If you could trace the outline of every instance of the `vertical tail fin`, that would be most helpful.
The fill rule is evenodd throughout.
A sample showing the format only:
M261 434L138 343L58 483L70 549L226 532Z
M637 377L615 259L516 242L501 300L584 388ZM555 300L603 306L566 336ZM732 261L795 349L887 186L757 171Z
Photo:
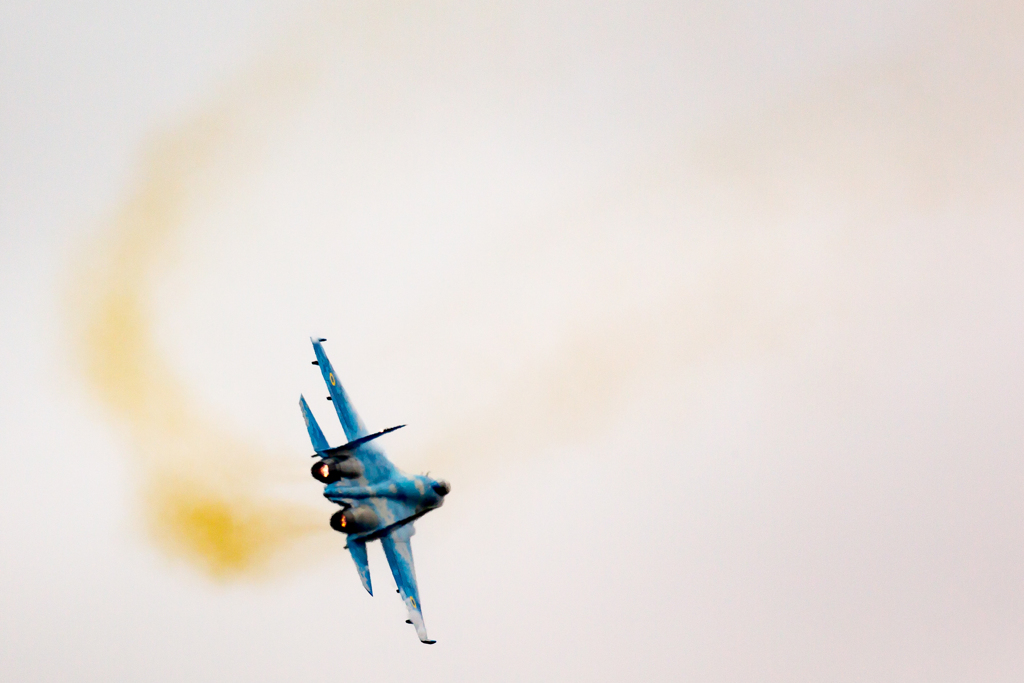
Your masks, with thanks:
M299 403L311 442L315 451L320 452L330 449L328 443L310 410L303 396L300 395L300 401Z
M363 586L370 595L373 595L370 575L368 565L368 557L365 543L361 541L356 541L350 540L348 543L348 548L355 564Z

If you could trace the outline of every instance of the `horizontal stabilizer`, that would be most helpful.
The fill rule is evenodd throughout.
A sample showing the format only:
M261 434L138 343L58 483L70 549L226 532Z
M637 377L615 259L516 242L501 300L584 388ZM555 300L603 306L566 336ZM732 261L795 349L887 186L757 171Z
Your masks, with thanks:
M406 425L397 425L354 440L340 446L332 448L326 448L317 452L312 457L321 457L325 458L334 457L355 450L358 446L375 439L383 435L404 427Z

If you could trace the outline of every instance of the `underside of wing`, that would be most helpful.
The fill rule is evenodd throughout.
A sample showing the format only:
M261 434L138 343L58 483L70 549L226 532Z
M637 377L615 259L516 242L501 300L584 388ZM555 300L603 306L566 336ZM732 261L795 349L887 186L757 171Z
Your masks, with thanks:
M422 642L430 644L436 642L429 639L423 620L411 548L410 539L414 532L413 524L409 523L396 528L380 539L394 577L400 595L407 608L410 622L414 625L417 635Z

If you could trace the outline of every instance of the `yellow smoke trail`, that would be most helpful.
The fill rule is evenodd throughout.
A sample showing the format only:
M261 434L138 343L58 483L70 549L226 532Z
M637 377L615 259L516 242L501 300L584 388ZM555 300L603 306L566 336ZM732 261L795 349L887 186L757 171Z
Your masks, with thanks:
M255 114L281 98L288 72L279 68L277 78L254 77L157 142L145 160L139 186L115 216L106 239L92 257L75 298L87 379L106 405L130 427L134 452L146 482L142 494L149 531L167 553L187 560L219 578L233 578L261 570L293 540L325 527L323 511L289 504L272 497L271 456L223 430L197 412L196 403L172 371L151 337L149 286L173 261L175 235L199 204L241 169L236 157L252 150L242 137ZM425 462L451 476L460 465L489 460L536 443L559 443L600 427L628 383L647 370L693 363L736 336L736 326L749 330L758 326L756 307L747 299L766 281L778 276L779 266L738 259L727 265L711 283L697 291L678 294L664 310L644 310L575 331L561 348L504 389L499 402L480 411L426 449ZM633 210L652 190L630 184L598 203L623 214ZM575 208L566 220L585 231L597 211ZM669 171L657 192L669 198L680 191L678 176ZM722 305L708 307L706 300L718 300Z
M839 235L812 251L780 259L779 245L802 236L779 231L794 214L793 206L816 207L815 201L841 205L841 212L857 219L856 231L886 225L886 216L905 206L929 205L928 197L950 195L941 172L966 156L988 170L991 140L961 131L992 131L991 111L1003 112L996 122L1016 121L1021 90L1018 75L992 67L999 88L975 86L909 61L875 73L841 74L831 86L805 93L759 118L743 111L738 122L678 153L699 172L701 186L690 186L678 157L641 169L645 187L617 186L598 210L569 206L564 224L551 229L589 231L602 213L632 218L653 200L664 211L646 227L680 232L689 219L687 207L702 207L692 234L724 234L722 247L707 250L722 266L694 288L665 293L656 303L571 331L562 349L536 364L505 388L497 402L483 407L427 450L426 461L439 472L546 441L567 440L600 425L631 383L664 369L686 368L731 345L750 351L773 348L846 294L842 280L852 274L870 278L873 241L864 239L859 253L849 253L850 235ZM323 527L323 513L274 499L269 455L240 441L202 417L151 339L148 294L152 281L170 262L174 235L201 201L241 167L236 157L257 147L241 139L258 114L282 103L295 70L278 69L276 78L259 68L250 80L159 141L147 158L138 188L114 218L108 238L90 264L77 297L86 375L100 397L129 427L146 485L146 517L163 548L221 577L239 576L263 567L294 540ZM819 257L835 265L830 281L800 273L800 266ZM878 88L886 94L881 110L872 104ZM935 145L928 141L943 134L950 144ZM965 183L954 175L953 190Z
M174 234L200 201L241 168L239 152L254 148L241 139L256 113L275 109L296 95L295 84L308 81L309 67L300 57L278 53L192 120L157 139L145 159L137 187L114 216L104 239L90 250L75 283L72 302L85 377L103 403L128 426L134 455L145 483L141 495L147 528L165 551L204 569L211 577L226 578L267 570L274 555L297 539L325 527L322 512L275 498L272 488L275 482L268 453L223 430L209 415L203 415L158 350L153 337L149 288L155 275L172 259Z

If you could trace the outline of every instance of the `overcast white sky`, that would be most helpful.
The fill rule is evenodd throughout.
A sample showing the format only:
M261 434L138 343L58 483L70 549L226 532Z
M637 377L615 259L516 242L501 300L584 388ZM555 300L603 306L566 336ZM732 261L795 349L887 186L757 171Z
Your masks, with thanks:
M346 3L3 3L0 13L0 676L4 681L367 679L376 680L1019 681L1024 674L1024 362L1024 193L1024 12L1015 3L896 3ZM309 334L325 335L329 354L370 428L408 423L385 443L398 467L450 478L454 490L443 508L418 522L414 550L432 649L416 642L379 549L370 555L377 596L365 596L308 469L309 443L295 402L303 391L332 441L341 437L307 347ZM239 557L195 540L173 500L221 500L245 529Z

